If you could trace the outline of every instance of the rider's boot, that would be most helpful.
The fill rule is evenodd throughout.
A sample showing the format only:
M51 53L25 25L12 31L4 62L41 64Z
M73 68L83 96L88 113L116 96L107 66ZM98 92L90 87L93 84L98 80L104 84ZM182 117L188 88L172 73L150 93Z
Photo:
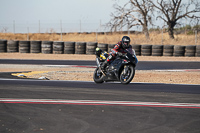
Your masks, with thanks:
M107 76L111 76L113 75L109 72L106 72L105 68L106 70L106 68L109 64L110 63L106 60L107 61L104 61L101 67L101 69L105 74L105 71Z

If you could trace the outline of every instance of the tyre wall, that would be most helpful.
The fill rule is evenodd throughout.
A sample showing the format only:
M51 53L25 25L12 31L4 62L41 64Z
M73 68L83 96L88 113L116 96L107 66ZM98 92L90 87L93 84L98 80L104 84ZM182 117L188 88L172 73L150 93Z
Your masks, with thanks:
M19 41L8 40L7 43L7 52L10 53L19 52Z
M152 45L142 45L141 48L141 55L144 56L151 56L152 54Z
M86 42L76 42L75 47L75 54L86 54Z
M91 55L95 54L95 51L97 46L97 42L87 42L86 47L86 54Z
M24 53L33 53L54 54L84 54L93 55L95 54L95 50L98 46L102 51L106 51L109 52L114 48L115 44L109 44L93 42L72 42L52 41L25 41L5 40L0 40L0 53L6 53L4 52L11 53L15 52ZM142 44L144 45L136 44L132 44L132 47L135 51L137 56L173 56L177 57L181 56L192 57L200 57L200 45L190 45L186 46L176 45L158 45Z
M41 41L31 41L30 44L30 52L33 53L41 53Z
M22 53L30 53L30 41L19 41L19 52Z

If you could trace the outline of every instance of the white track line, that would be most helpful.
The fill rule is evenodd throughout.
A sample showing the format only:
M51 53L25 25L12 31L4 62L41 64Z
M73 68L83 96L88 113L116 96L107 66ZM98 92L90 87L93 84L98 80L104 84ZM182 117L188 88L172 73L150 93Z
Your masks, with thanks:
M199 108L200 110L200 104L198 103L172 103L154 102L149 102L131 101L114 101L96 100L69 100L51 99L20 99L4 98L0 98L0 103L13 103L36 104L62 104L79 105L101 105L118 106L136 106L153 107L160 107L177 108Z

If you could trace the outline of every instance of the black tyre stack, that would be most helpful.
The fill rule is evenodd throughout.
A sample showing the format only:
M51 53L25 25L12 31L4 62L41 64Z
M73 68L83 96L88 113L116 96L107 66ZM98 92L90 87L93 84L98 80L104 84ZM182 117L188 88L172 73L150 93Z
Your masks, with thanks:
M19 41L19 52L22 53L30 53L30 41Z
M63 54L64 52L64 42L60 41L54 41L53 44L53 54Z
M141 45L137 44L132 44L132 47L135 51L136 55L140 56L141 54Z
M30 44L30 52L33 53L41 53L41 41L31 41Z
M75 54L86 54L86 42L76 42L75 47Z
M153 45L152 48L152 56L162 56L163 54L163 45Z
M164 45L163 48L163 56L173 56L174 50L174 45Z
M108 44L108 53L112 51L111 50L115 47L116 44Z
M19 48L19 41L9 40L7 42L7 52L9 53L18 52Z
M53 49L53 42L51 41L42 41L41 48L42 53L45 54L51 54Z
M196 48L196 56L199 57L200 57L200 45L197 45Z
M100 43L96 46L99 48L103 51L109 52L108 51L108 44Z
M7 40L0 40L0 53L6 52L7 48Z
M190 46L186 46L185 49L185 56L190 57L194 57L196 52L196 46L192 45Z
M74 54L75 52L75 42L64 42L64 54Z
M152 54L152 45L142 45L141 48L141 55L144 56L151 56Z
M184 56L185 52L185 46L174 46L174 56Z
M91 55L95 54L95 50L97 46L97 42L87 42L86 50L86 54Z

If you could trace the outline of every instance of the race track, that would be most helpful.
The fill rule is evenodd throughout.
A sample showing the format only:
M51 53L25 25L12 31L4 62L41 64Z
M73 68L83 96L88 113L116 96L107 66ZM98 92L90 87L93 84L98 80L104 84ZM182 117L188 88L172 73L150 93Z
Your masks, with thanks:
M139 61L139 63L137 65L136 70L149 70L166 69L200 69L200 62L186 62L164 61L163 62L159 61ZM26 64L43 65L89 65L96 66L96 62L94 61L84 61L62 60L23 60L5 59L0 59L0 64Z
M47 133L111 133L154 133L159 132L170 133L174 132L179 133L196 133L200 132L200 85L189 85L167 84L132 83L127 85L123 85L118 83L112 83L96 84L92 82L68 81L52 81L17 79L0 78L0 133L14 132L19 133L23 132L34 133L38 132ZM190 64L185 69L194 69L194 66Z

